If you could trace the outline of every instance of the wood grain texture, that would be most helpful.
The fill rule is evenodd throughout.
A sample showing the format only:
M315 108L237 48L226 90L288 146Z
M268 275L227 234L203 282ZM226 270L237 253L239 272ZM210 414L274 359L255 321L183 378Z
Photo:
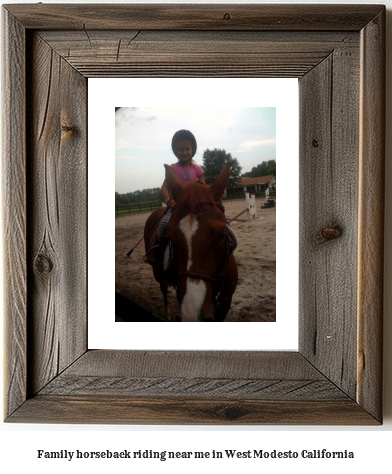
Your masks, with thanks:
M28 196L30 241L29 246L29 276L31 293L30 300L31 321L29 345L33 363L30 367L29 380L30 392L34 394L77 358L86 351L87 287L87 173L86 150L86 79L78 73L35 34L30 39L32 46L32 71L30 89L33 113L30 118L31 128L31 148L28 168L31 179Z
M169 377L203 377L213 379L229 378L254 379L258 377L270 379L274 377L291 380L324 380L324 376L307 361L300 353L292 352L273 352L214 351L124 351L94 350L88 352L68 369L67 375L79 376L83 374L87 376L122 377Z
M116 29L213 30L243 30L326 31L336 31L341 30L356 31L364 27L380 10L380 5L339 5L338 9L335 5L249 5L192 5L183 4L149 5L78 4L54 5L43 4L33 5L15 5L5 6L11 13L18 17L25 27L38 30L51 28L72 30L95 29L109 30Z
M110 396L125 397L137 399L144 397L181 399L198 397L203 400L217 398L236 400L241 400L245 398L255 400L326 400L331 401L346 400L345 394L327 380L322 381L306 380L257 379L209 379L205 377L163 377L151 379L151 376L132 378L127 377L79 376L73 376L61 375L40 393L40 395L85 396L95 396L98 390L101 396Z
M303 386L308 381L325 381L325 377L317 370L299 353L287 352L252 352L190 351L186 352L182 351L165 352L159 351L98 351L90 351L78 360L64 373L64 377L77 378L82 376L91 377L116 378L133 380L137 378L145 379L149 377L153 380L177 378L183 379L230 380L240 379L245 380L266 380L299 381Z
M357 33L339 32L319 36L311 32L292 32L285 36L278 32L259 32L147 31L109 31L83 30L82 32L58 31L41 31L40 36L71 65L86 77L136 77L151 76L166 77L171 76L190 77L242 77L251 75L255 77L299 77L305 74L343 42L349 47L351 43L355 44ZM227 57L231 57L228 65Z
M341 401L313 401L251 400L247 399L237 400L220 399L204 400L200 399L146 398L137 399L124 397L90 396L81 397L65 396L38 396L24 404L9 421L14 422L57 423L79 423L92 424L97 423L142 424L157 425L161 424L214 425L318 425L374 425L378 423L355 402L347 398Z
M382 416L382 319L380 315L383 311L383 287L381 283L383 278L384 194L385 117L385 11L378 15L361 31L361 85L360 108L361 125L360 146L359 206L358 287L358 377L357 400L380 420Z
M118 351L96 350L88 352L41 390L33 400L28 400L9 421L27 422L31 419L42 422L122 423L253 424L371 424L377 424L376 420L317 370L299 353L249 352Z
M352 397L356 395L356 338L357 304L355 296L357 291L357 266L358 170L359 129L357 119L359 112L359 48L347 50L344 46L337 49L300 81L301 124L300 135L300 240L300 342L301 352L326 375ZM328 229L337 229L337 235L328 237Z
M7 330L7 421L23 422L265 424L376 424L382 422L381 386L383 138L384 134L384 44L385 6L273 5L236 5L224 6L144 5L6 5L5 10L5 175L7 287L6 294ZM86 350L86 130L86 77L122 76L136 77L270 77L300 76L301 141L301 252L300 337L298 353L175 352Z
M4 225L4 299L6 360L5 369L5 416L9 415L26 400L27 358L26 350L27 340L26 320L27 311L26 212L26 151L25 54L25 31L19 22L6 12L3 14L3 109L2 113L3 123L2 173Z
M98 351L88 352L40 392L40 395L73 395L78 396L93 395L97 389L101 395L141 398L165 398L172 397L177 399L192 398L211 399L216 398L260 400L343 400L347 396L317 370L299 353L260 352L184 351Z

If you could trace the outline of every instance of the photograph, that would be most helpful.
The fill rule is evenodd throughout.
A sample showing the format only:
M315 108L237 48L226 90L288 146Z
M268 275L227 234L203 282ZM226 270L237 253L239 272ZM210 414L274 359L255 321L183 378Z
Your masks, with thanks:
M139 5L32 4L3 6L3 227L4 277L3 462L43 473L72 468L76 472L100 465L121 471L147 470L153 462L172 472L210 467L258 472L262 469L288 467L301 472L363 468L388 459L391 427L391 352L390 249L390 162L390 99L386 91L386 54L389 1L387 5L305 5L197 4ZM146 317L155 322L254 322L238 325L152 327ZM273 97L264 81L278 81ZM137 312L141 314L134 324L120 325ZM295 343L286 344L282 329L288 330ZM95 322L103 339L92 340ZM114 329L115 343L110 340L106 323ZM270 336L268 329L276 330L279 346ZM286 80L295 82L295 92L289 91ZM296 109L286 110L292 98Z
M120 107L116 107L115 116L116 163L115 178L115 222L116 250L115 255L116 321L214 321L237 322L275 322L276 315L276 107ZM292 160L298 159L294 151Z

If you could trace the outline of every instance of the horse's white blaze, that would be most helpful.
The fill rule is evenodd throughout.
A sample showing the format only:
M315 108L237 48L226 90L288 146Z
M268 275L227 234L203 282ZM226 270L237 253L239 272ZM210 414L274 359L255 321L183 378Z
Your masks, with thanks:
M191 221L189 214L180 220L179 227L183 233L185 237L187 244L188 253L187 268L188 272L192 264L192 240L194 235L195 235L198 228L198 221L194 217Z
M197 280L192 278L187 278L186 292L183 299L181 306L181 320L190 322L191 321L198 321L201 310L202 305L204 301L206 295L207 289L205 282L201 280Z
M191 278L187 278L186 283L186 292L183 298L181 306L181 321L198 321L203 303L207 292L207 288L204 281ZM196 233L199 226L198 222L196 218L191 219L189 215L180 220L179 227L185 237L187 245L187 271L189 271L192 265L192 240Z

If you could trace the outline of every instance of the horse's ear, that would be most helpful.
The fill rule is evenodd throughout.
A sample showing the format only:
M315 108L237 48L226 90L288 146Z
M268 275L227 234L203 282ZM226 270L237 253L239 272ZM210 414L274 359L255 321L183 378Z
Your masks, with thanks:
M230 161L226 163L225 163L219 175L215 181L211 186L211 189L213 193L215 201L219 201L223 195L228 184L230 175L231 162Z
M164 164L166 172L165 179L168 186L172 194L174 199L177 200L182 191L182 187L180 182L176 174L176 173L171 166Z

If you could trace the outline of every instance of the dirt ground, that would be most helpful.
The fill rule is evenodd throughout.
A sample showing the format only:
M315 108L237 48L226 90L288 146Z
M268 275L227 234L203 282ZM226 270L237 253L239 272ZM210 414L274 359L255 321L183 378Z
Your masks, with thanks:
M276 208L260 209L265 199L256 199L256 218L248 221L246 212L230 223L237 237L238 246L234 253L238 266L239 280L237 288L233 296L232 306L224 322L274 322L276 318ZM125 255L139 240L143 235L143 229L149 213L139 213L115 218L116 248L115 254L116 290L131 296L158 313L163 314L163 301L159 286L153 277L151 267L143 261L144 251L144 241L140 243L129 258ZM247 208L245 200L224 201L226 218L229 220ZM169 300L172 310L177 310L178 306L175 296L175 292L172 288L169 295Z

